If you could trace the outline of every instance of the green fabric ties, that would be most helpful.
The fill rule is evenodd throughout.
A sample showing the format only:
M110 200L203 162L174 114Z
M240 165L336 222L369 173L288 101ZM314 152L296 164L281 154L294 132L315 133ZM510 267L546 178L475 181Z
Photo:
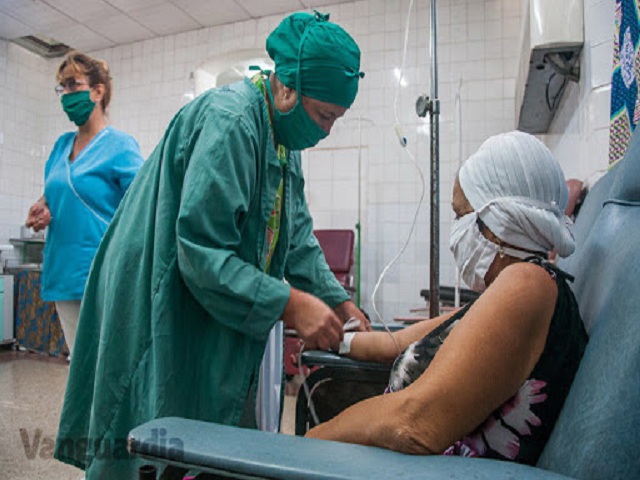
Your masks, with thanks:
M266 234L267 238L267 250L264 272L269 273L271 265L271 261L274 255L280 232L280 226L282 214L282 204L284 193L284 175L280 180L275 199L273 208L268 221ZM264 79L261 72L253 77L251 81L260 90L266 101L267 92L270 87L267 80ZM276 147L277 155L284 173L287 156L287 149L279 143ZM269 117L269 122L272 123L271 117Z
M315 99L349 108L356 98L359 79L365 75L360 70L360 49L351 36L337 24L328 21L329 15L298 13L287 16L267 39L267 50L275 65L275 72L282 83L290 88L298 90L304 95Z

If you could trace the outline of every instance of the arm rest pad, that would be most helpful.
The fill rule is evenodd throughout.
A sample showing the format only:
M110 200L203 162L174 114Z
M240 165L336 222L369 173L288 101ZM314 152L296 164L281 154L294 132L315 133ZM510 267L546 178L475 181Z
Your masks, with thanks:
M180 465L205 472L222 473L234 478L274 478L288 480L304 478L309 480L352 479L370 480L374 478L474 479L481 480L525 478L529 480L559 480L568 478L543 470L513 463L483 459L437 456L412 456L377 448L258 431L178 418L163 418L151 421L132 430L129 435L128 446L130 453L152 460Z
M381 364L383 363L367 362L353 360L347 357L341 356L335 353L321 350L310 350L308 351L304 351L301 356L301 363L306 366L321 366L347 368L354 369L384 371L390 371L391 365Z

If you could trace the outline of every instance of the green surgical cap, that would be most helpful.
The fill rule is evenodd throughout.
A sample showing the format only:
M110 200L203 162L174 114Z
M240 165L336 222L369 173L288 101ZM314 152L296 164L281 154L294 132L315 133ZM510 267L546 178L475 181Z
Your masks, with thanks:
M336 24L328 21L329 15L323 15L316 12L316 14L300 13L293 14L284 19L280 24L269 36L266 43L267 52L275 64L275 73L282 83L304 95L315 99L349 108L357 95L359 79L365 75L360 72L360 49L354 40L346 31Z

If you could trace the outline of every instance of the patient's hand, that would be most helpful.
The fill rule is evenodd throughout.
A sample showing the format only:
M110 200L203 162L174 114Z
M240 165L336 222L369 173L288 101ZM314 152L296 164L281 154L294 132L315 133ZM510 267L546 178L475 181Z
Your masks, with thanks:
M372 330L370 322L359 308L351 301L346 301L334 307L334 311L342 321L345 324L349 319L354 318L360 320L359 326L352 331L359 331L363 332Z

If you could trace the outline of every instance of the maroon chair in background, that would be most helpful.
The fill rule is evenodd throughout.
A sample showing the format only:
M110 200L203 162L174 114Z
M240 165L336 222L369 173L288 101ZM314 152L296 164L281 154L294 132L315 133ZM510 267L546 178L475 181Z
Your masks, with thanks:
M324 253L327 263L341 285L350 293L355 292L351 271L354 261L354 250L355 234L353 230L339 229L328 229L324 230L315 230L314 233Z

